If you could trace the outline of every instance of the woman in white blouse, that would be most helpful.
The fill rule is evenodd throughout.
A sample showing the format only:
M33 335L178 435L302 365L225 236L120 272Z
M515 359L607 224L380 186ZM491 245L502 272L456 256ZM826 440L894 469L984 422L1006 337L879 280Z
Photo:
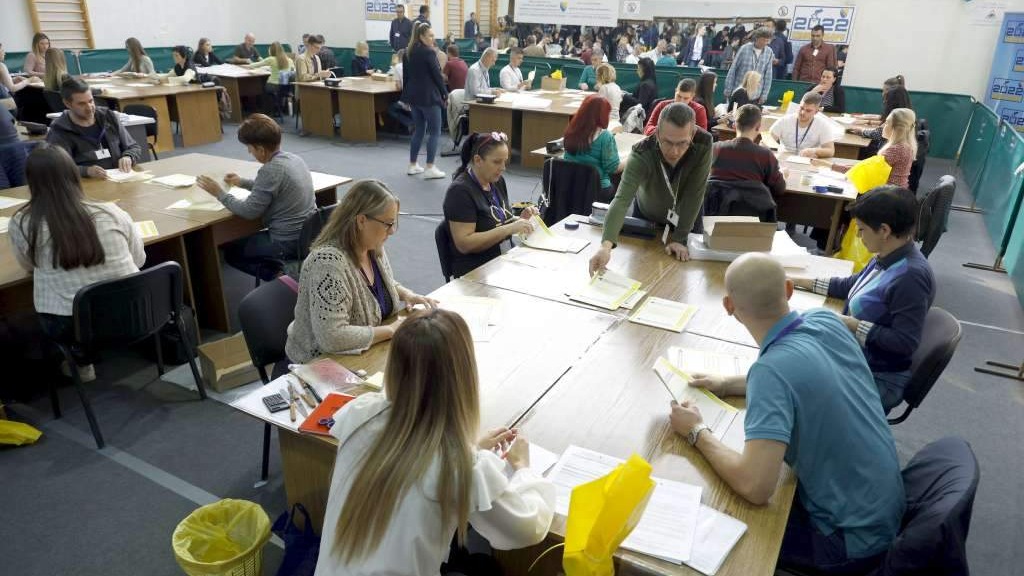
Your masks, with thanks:
M555 491L553 484L529 469L529 443L515 430L502 428L479 434L479 389L473 342L464 320L453 312L438 309L414 312L394 334L385 371L385 394L366 393L342 408L334 417L336 422L330 433L340 441L325 516L316 576L388 574L439 574L454 534L464 543L469 524L497 549L512 549L536 544L546 537L553 514ZM506 462L514 471L510 478L505 474Z
M619 111L623 96L623 91L616 82L616 73L615 68L606 63L598 65L596 72L597 84L596 82L597 93L606 98L611 103L611 113L610 120L619 121Z

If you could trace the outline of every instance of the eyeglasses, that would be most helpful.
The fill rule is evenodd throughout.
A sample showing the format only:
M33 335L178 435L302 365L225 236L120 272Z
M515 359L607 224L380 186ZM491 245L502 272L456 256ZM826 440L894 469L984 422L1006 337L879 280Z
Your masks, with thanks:
M398 225L398 221L397 219L389 223L381 220L375 217L367 215L367 218L381 224L385 226L388 231L394 230L397 231Z
M668 141L658 136L658 143L660 148L664 150L682 150L684 151L688 149L692 143L692 139L675 142Z

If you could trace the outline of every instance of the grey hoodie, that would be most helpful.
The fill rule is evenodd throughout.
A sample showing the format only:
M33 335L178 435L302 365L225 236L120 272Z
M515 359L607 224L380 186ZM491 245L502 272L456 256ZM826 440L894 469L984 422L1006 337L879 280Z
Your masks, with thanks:
M95 122L102 128L98 139L91 137L86 129L73 123L70 117L70 111L66 111L58 118L51 123L46 139L48 143L64 148L79 167L81 176L86 177L89 166L96 165L106 169L117 168L119 159L126 156L131 158L133 166L141 159L141 149L118 119L117 115L108 108L97 106L95 110ZM101 149L109 150L109 157L100 159L97 153Z

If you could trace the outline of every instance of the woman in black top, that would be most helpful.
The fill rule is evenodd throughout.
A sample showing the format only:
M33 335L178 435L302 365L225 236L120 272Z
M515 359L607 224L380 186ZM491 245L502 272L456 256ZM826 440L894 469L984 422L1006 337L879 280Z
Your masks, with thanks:
M199 81L196 78L195 65L191 60L189 50L186 46L179 45L172 48L172 56L175 63L172 70L172 74L178 77L184 76L190 72L192 77L189 82Z
M717 75L713 72L708 71L703 73L698 81L697 86L695 101L705 108L709 129L717 125L720 120L715 114L714 94L717 82Z
M443 205L444 217L449 229L449 252L452 258L453 276L459 277L502 254L501 244L516 234L529 234L534 229L529 219L538 213L533 207L525 208L518 218L512 213L508 198L507 185L502 175L510 157L508 138L505 134L492 132L483 134L473 133L464 143L461 150L462 163L446 193Z
M834 67L828 67L822 72L819 84L809 89L822 95L821 106L823 111L831 113L845 113L846 109L845 104L845 94L843 88L838 84L837 71Z
M403 91L401 100L411 107L414 124L414 131L410 145L408 176L422 173L425 179L443 178L445 174L434 166L441 129L442 105L447 96L447 91L438 62L434 45L434 33L429 25L421 24L414 27L413 36L403 62ZM418 158L424 135L427 139L427 155L425 168L418 165Z
M209 67L215 65L219 65L224 63L213 53L212 44L208 38L202 38L198 41L197 49L192 58L196 66L201 67Z
M639 60L638 65L638 74L640 78L640 82L635 93L635 97L643 107L648 118L652 112L654 107L654 103L658 98L658 91L655 72L655 64L651 58L644 57Z

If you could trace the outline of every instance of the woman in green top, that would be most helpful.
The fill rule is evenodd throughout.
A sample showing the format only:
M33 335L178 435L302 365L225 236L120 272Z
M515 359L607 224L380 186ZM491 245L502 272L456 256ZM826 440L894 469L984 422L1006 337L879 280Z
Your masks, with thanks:
M266 67L270 66L270 75L264 87L265 94L274 102L274 108L271 115L275 117L281 115L284 94L280 87L290 85L294 80L295 65L293 60L289 58L281 43L274 41L269 48L269 56L261 60L242 66L250 69ZM282 76L288 76L282 83Z
M609 101L601 95L595 94L585 98L564 133L565 160L594 166L600 175L601 196L603 200L610 199L614 193L611 181L611 175L622 171L626 165L620 159L614 136L607 129L609 123L611 108Z

